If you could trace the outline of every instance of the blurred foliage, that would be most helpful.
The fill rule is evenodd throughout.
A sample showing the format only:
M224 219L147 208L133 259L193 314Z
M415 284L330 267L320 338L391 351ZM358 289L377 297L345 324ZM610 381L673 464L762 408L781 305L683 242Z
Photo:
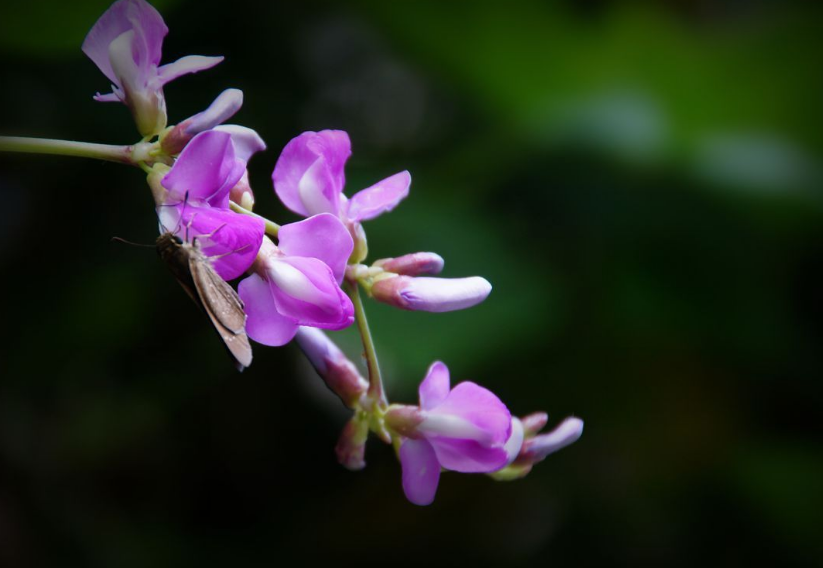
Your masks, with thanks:
M355 148L347 169L348 195L404 168L414 176L411 196L398 210L367 224L372 259L434 249L446 258L445 276L484 275L495 285L489 300L472 310L447 314L408 313L370 302L368 309L393 400L414 401L416 386L432 359L447 361L455 380L474 380L496 391L517 415L543 408L556 420L573 413L587 421L584 437L515 484L496 484L481 476L445 475L435 505L422 510L405 503L392 451L375 443L366 470L353 475L336 465L331 448L346 415L292 348L255 350L255 365L237 377L207 324L150 251L107 242L111 235L151 243L156 223L140 174L115 165L56 158L0 156L0 239L6 301L0 368L0 565L171 566L360 560L382 555L398 565L458 563L632 565L752 564L815 565L821 559L821 416L823 247L821 8L800 2L441 2L267 3L176 0L157 4L171 30L164 51L167 62L191 53L227 56L215 70L178 80L166 89L172 122L200 111L226 86L243 88L246 104L234 120L258 129L270 148L250 163L260 211L284 222L294 219L274 198L269 177L280 148L303 129L345 128ZM106 2L34 2L0 6L0 133L124 143L135 139L126 109L90 100L108 84L78 48ZM334 337L356 359L359 338L349 329Z

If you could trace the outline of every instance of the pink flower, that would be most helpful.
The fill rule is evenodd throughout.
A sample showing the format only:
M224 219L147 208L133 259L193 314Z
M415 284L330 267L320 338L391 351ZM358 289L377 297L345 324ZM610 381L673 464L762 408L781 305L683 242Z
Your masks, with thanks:
M408 500L419 505L427 505L433 501L438 484L441 468L466 473L489 473L505 467L519 452L523 434L522 428L514 428L511 413L495 394L471 382L462 382L451 390L448 367L441 362L434 362L419 388L419 407L391 406L385 415L387 426L403 436L399 453L403 474L403 487Z
M266 238L253 268L254 274L240 282L238 292L245 305L248 318L246 328L248 335L257 342L272 346L284 345L294 337L300 326L305 326L337 330L347 327L354 321L354 309L351 301L340 288L348 258L353 248L353 240L338 218L328 214L320 214L303 221L282 226L279 231L277 247Z
M161 183L165 191L158 204L158 213L163 230L183 234L187 241L196 236L199 246L205 255L212 258L212 264L218 274L225 280L231 280L240 276L252 265L261 246L265 229L263 221L253 217L236 214L228 209L229 193L245 173L248 150L241 146L241 151L237 150L232 135L228 132L213 130L198 135L187 145Z
M162 44L168 29L158 11L144 0L117 0L100 18L88 33L81 49L112 82L112 93L104 95L97 94L94 99L104 102L122 101L129 107L141 134L147 136L159 133L166 126L166 107L163 90L165 84L185 74L196 72L210 68L222 61L223 57L186 56L173 63L160 66Z
M297 214L307 216L323 213L335 215L348 225L371 219L391 210L408 195L411 178L408 172L404 171L385 179L347 199L342 193L345 185L344 165L351 154L351 144L347 133L343 131L326 130L319 132L305 132L289 142L282 152L276 164L272 177L276 193L285 206Z

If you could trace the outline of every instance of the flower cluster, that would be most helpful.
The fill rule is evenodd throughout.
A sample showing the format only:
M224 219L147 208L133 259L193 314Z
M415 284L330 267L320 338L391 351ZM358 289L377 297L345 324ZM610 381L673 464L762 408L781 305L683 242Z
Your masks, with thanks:
M323 380L353 413L336 446L339 463L352 470L365 468L365 446L370 433L396 448L401 466L403 491L411 502L423 506L433 501L442 471L488 474L496 480L521 478L549 454L577 440L582 433L583 421L569 417L552 432L540 434L549 417L540 412L518 419L494 393L470 381L452 387L447 366L439 361L432 364L420 386L418 405L390 404L383 388L381 373L359 290L375 300L405 310L440 312L465 309L485 301L492 287L483 277L443 278L444 259L433 252L415 252L364 264L369 252L363 223L395 209L409 194L411 175L401 171L347 197L345 193L345 165L352 152L348 133L336 129L302 133L286 144L272 172L273 190L284 206L304 219L281 226L253 212L255 201L248 174L248 162L267 146L253 129L224 123L242 108L243 93L237 89L223 90L208 108L170 127L163 88L170 80L215 66L223 57L186 56L171 64L160 65L163 38L169 32L159 13L144 0L117 0L94 25L82 45L84 51L112 83L112 93L94 96L99 101L122 101L130 110L143 140L116 153L117 159L144 169L154 199L161 233L185 248L207 272L212 286L222 292L224 304L204 305L214 325L241 337L251 359L246 335L261 345L282 346L294 339ZM362 338L368 372L366 378L323 330L341 330L356 322ZM229 305L233 312L228 315L215 310L216 305ZM240 279L236 293L225 281Z

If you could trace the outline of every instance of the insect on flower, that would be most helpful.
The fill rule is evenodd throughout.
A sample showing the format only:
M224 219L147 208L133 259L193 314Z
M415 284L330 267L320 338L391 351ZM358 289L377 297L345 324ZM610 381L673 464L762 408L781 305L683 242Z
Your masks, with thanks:
M222 340L234 362L236 368L240 371L249 366L252 360L251 347L245 330L246 316L243 303L233 288L222 279L211 265L211 260L200 250L195 237L190 244L168 230L156 239L157 252L186 292L199 307L205 311Z

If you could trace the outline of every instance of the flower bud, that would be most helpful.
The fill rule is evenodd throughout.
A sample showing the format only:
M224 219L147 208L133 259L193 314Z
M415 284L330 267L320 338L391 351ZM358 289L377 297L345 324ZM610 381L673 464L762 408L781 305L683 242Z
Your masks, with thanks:
M230 190L229 197L231 201L239 205L250 212L253 209L255 201L253 192L248 179L248 172L246 169L241 178L234 187Z
M355 408L361 396L367 391L368 383L360 375L356 367L328 337L325 333L319 329L307 327L300 327L295 337L297 343L309 361L330 389L350 408Z
M444 264L444 260L440 255L430 252L418 252L394 258L381 259L374 262L373 266L381 268L385 271L408 276L417 276L425 274L438 274L442 271Z
M444 312L462 309L474 306L485 300L492 288L490 283L482 277L473 277L452 279L421 277L397 276L381 279L374 283L371 290L373 297L377 300L402 309L435 312Z
M518 453L512 458L513 452L509 453L509 464L505 467L488 475L498 481L511 481L525 477L532 469L534 465L540 462L550 454L567 446L579 439L583 430L583 421L575 417L570 417L561 422L553 431L543 434L535 435L544 424L548 416L542 412L537 412L529 415L520 420L512 418L513 439L518 422L522 428L522 444Z
M242 107L243 99L243 92L238 89L227 89L216 98L207 109L186 119L175 126L163 137L161 144L163 150L170 155L177 155L196 134L211 129L227 120L232 116Z
M366 465L364 457L366 442L368 437L369 429L368 421L361 416L356 415L349 420L344 428L335 447L335 451L339 463L349 470L354 471L363 469Z
M544 428L548 421L548 414L544 412L535 412L520 419L524 430L525 435L531 437L535 435L543 428Z
M515 463L523 463L534 464L541 461L551 454L577 441L582 435L584 423L578 417L568 417L552 431L526 440Z

